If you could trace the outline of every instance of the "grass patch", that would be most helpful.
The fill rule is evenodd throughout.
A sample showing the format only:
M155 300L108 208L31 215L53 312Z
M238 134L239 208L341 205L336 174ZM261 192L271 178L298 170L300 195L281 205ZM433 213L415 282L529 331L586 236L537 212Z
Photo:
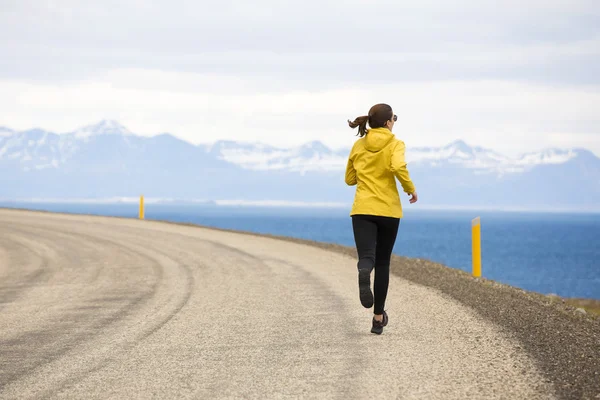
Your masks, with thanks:
M600 316L600 300L588 299L570 298L566 298L568 299L564 299L565 303L573 307L585 309L584 310L588 313L593 315Z

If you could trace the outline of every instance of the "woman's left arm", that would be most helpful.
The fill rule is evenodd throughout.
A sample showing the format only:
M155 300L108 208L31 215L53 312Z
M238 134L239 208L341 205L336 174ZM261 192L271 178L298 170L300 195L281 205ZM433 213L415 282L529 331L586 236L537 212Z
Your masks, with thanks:
M345 181L347 185L352 186L357 184L356 170L355 169L353 163L354 155L357 142L356 141L352 148L349 155L345 174Z
M353 163L352 158L349 158L347 164L345 175L345 181L347 185L352 186L357 184L356 171L353 165Z

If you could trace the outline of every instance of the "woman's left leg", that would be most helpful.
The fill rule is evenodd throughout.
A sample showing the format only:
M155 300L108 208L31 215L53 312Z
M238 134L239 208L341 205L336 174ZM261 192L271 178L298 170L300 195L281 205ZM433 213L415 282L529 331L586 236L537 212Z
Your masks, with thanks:
M359 215L352 215L352 221L356 246L359 260L357 264L358 270L359 296L361 303L365 308L369 308L373 307L373 295L370 284L370 280L371 272L374 268L376 259L376 249L377 233L378 227L376 222L372 220L371 216Z

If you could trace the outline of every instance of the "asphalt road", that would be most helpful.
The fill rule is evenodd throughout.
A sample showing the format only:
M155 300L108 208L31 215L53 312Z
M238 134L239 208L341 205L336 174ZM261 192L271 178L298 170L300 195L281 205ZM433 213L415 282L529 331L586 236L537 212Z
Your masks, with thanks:
M372 311L364 309L359 302L355 258L337 252L283 240L149 221L4 210L0 210L0 399L56 398L115 399L217 398L520 399L553 399L552 387L518 343L497 326L441 292L391 275L387 306L390 322L380 337L370 333Z

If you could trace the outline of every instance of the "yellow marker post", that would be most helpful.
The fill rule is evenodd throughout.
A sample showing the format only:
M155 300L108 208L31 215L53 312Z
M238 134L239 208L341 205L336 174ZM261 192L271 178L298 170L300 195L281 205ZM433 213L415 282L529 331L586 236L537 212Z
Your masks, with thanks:
M481 277L481 239L480 220L480 216L472 220L472 275L475 277Z
M144 219L144 195L140 196L139 213L139 219Z

